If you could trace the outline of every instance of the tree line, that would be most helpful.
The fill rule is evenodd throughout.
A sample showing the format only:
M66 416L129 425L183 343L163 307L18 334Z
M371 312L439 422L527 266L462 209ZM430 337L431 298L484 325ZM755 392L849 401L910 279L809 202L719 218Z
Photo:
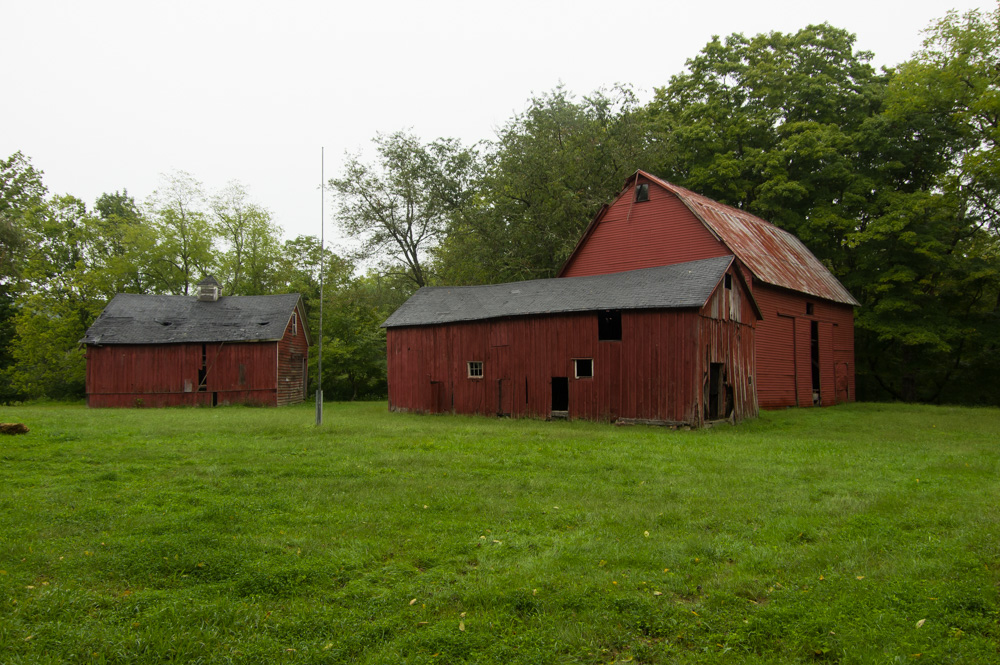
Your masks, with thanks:
M174 174L141 206L124 192L102 195L91 211L73 197L47 197L40 175L20 153L0 164L0 372L7 398L80 395L83 363L75 342L114 292L185 293L203 273L214 272L229 295L302 291L315 319L321 264L330 282L324 329L324 391L334 398L378 396L385 391L384 336L377 324L420 286L494 283L554 276L599 208L613 199L627 177L639 168L768 220L796 234L863 304L856 312L858 398L999 405L1000 329L1000 152L1000 11L949 13L928 28L923 48L908 62L878 72L871 64L873 53L856 50L853 34L825 23L794 32L714 38L643 105L627 84L578 98L562 87L533 98L490 139L470 146L449 137L425 142L408 130L376 136L373 160L349 155L329 188L335 194L338 225L357 240L357 251L335 255L308 235L285 241L270 216L237 184L208 197L188 174Z

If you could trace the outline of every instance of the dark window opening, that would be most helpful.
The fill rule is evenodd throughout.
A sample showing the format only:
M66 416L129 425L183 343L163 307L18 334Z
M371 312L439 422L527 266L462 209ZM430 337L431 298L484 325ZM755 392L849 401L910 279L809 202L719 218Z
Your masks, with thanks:
M618 310L605 310L598 313L598 337L599 341L621 341L622 337L622 331L621 312Z
M574 359L574 368L575 378L579 379L582 378L593 378L593 359L587 358L589 359Z
M644 183L636 186L635 197L635 202L644 202L649 200L649 187L648 183Z
M814 313L814 304L812 303L807 302L806 305L806 314L809 315L813 315Z
M731 290L732 286L732 275L728 273L725 275L724 284L724 288L728 290Z
M217 392L213 392L212 399L212 406L214 407L218 405L218 394Z
M483 361L467 361L468 374L468 378L483 378Z
M569 394L568 381L568 377L552 377L552 411L568 411Z
M820 403L820 370L818 321L810 321L810 335L812 396L813 404L816 405Z

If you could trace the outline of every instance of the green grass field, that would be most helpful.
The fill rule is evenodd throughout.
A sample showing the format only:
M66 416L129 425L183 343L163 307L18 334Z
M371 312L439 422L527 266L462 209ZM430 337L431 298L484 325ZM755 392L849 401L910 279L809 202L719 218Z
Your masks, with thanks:
M1000 411L870 404L768 413L742 426L675 432L651 427L388 414L384 403L326 405L326 424L317 430L311 406L277 409L88 410L80 405L0 408L0 421L26 423L30 434L0 437L0 663L724 663L1000 663Z

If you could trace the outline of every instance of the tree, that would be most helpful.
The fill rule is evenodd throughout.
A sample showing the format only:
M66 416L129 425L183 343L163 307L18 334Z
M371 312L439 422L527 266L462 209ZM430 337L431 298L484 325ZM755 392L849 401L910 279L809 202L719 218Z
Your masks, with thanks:
M866 361L859 377L870 396L910 400L1000 404L1000 395L990 388L1000 370L1000 213L1000 69L1000 9L984 14L974 10L962 16L952 11L931 26L922 50L910 61L901 65L889 84L876 135L885 147L878 161L885 183L871 208L872 216L849 240L854 249L853 286L867 305L858 314L860 356Z
M474 185L475 194L451 210L448 238L435 252L439 270L447 283L485 283L554 276L597 211L618 193L626 177L639 168L649 168L654 147L649 141L645 113L636 107L635 97L629 88L618 87L610 95L600 90L578 103L562 86L530 101L527 111L516 116L501 129L496 140L488 144L485 159Z
M161 184L151 196L147 204L158 237L155 256L151 257L149 269L159 291L167 293L187 295L193 282L214 269L212 251L213 233L204 209L205 199L201 183L188 173L179 171L162 177Z
M446 230L449 211L468 195L467 175L475 156L453 139L441 139L425 145L412 134L397 132L390 135L379 135L374 139L377 155L376 164L365 164L358 155L348 157L342 177L328 181L340 201L336 220L347 235L362 242L356 258L373 261L383 272L404 275L418 287L426 285L430 277L426 256L427 250L438 243Z
M735 33L722 41L716 36L698 55L687 62L688 71L673 77L667 87L657 89L649 109L663 150L657 173L707 196L758 215L796 234L820 257L839 264L844 240L871 196L872 184L858 168L859 136L868 120L878 113L887 78L870 67L871 52L854 51L855 35L827 24L812 25L793 34L774 32L750 37Z
M24 246L25 227L32 223L34 218L44 213L46 189L42 182L42 172L36 170L21 152L16 152L7 159L0 162L0 285L7 286L17 274L20 254Z
M233 182L213 198L211 205L218 235L226 245L226 250L219 258L218 264L226 293L230 295L262 295L274 292L277 266L281 251L280 238L281 230L272 220L270 212L249 200L249 195L244 186L237 182Z

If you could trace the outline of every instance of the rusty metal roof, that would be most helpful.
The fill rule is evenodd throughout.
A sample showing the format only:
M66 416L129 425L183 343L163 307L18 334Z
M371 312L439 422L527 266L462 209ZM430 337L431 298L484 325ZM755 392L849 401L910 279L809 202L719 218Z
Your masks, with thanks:
M766 283L833 301L857 306L861 305L837 279L809 250L799 239L792 234L762 219L742 210L720 203L640 170L637 174L646 178L677 196L680 201L751 270L755 278ZM636 180L633 175L626 184L631 185Z

